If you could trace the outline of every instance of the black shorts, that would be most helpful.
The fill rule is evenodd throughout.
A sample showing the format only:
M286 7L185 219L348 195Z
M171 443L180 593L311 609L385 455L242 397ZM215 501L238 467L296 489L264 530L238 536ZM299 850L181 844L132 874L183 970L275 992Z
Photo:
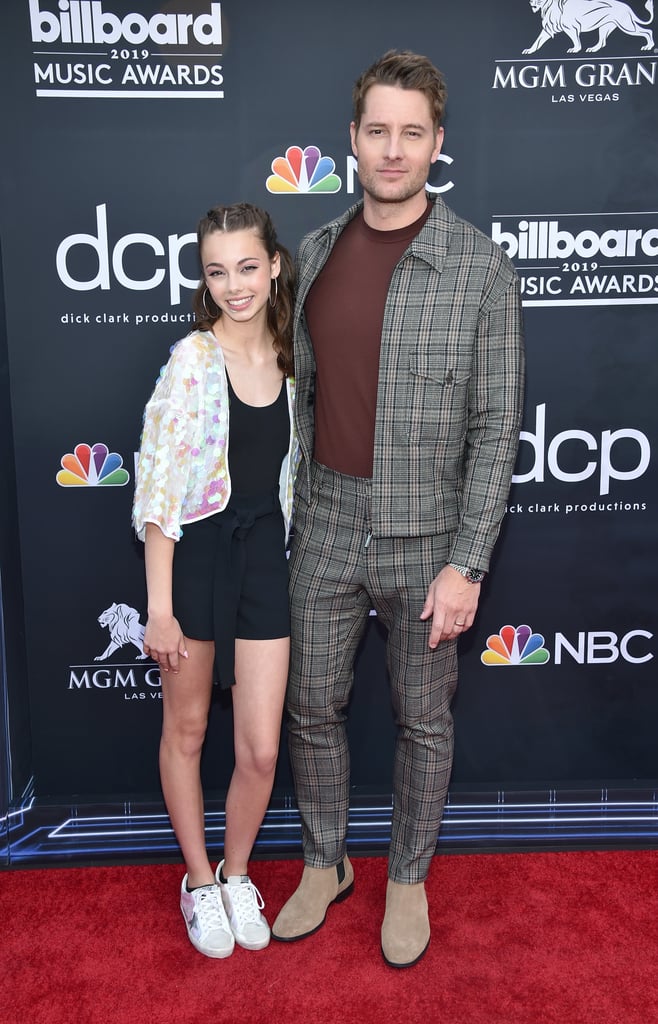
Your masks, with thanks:
M278 498L269 502L268 510L263 514L263 498L233 498L227 509L208 518L183 526L182 536L175 546L173 564L173 610L185 636L191 639L214 641L216 645L226 645L234 638L260 640L288 637L290 633L288 589L288 565L285 548L285 526Z

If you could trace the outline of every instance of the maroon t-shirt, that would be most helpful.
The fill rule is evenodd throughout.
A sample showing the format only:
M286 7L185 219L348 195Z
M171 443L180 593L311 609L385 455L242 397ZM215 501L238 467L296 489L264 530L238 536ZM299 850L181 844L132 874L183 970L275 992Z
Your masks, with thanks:
M431 210L430 203L419 220L403 228L389 231L376 230L366 225L362 212L352 219L340 235L327 262L309 292L304 306L316 361L314 459L334 470L351 476L372 477L373 451L381 337L385 305L392 273L402 255L424 224Z

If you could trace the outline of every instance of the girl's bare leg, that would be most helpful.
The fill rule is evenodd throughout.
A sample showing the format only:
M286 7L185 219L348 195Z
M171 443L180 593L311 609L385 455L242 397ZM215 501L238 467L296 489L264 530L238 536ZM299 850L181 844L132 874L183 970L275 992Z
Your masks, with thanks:
M235 671L236 685L232 688L234 723L235 766L226 800L226 824L224 850L225 861L223 875L247 875L249 857L271 796L279 747L284 700L287 681L289 656L289 637L271 640L253 640L237 639L235 643Z
M163 725L159 758L161 783L168 812L186 864L189 888L214 883L214 875L207 855L204 822L204 804L200 773L200 759L206 732L212 689L214 646L212 642L187 639L188 658L180 658L178 673L161 671L163 694Z

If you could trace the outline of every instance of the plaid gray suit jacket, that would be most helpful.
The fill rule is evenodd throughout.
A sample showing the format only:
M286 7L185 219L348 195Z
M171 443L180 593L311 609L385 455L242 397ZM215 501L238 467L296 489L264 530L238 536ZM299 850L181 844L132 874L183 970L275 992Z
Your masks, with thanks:
M450 561L486 571L503 516L519 441L524 385L524 350L519 282L510 260L492 240L453 213L439 197L431 214L394 269L385 308L381 344L373 465L372 531L375 536L451 535ZM363 206L359 202L341 217L303 237L297 256L298 292L295 320L296 423L306 472L313 454L315 364L303 303L342 230Z

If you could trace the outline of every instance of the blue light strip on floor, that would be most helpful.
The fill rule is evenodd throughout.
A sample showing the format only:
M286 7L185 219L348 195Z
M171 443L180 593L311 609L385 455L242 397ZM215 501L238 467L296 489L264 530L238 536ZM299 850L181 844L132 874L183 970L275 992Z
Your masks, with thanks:
M596 799L561 800L558 790L544 791L544 799L522 800L514 793L492 793L490 799L452 799L446 806L437 852L463 852L501 848L588 848L607 845L658 846L658 801L655 791L645 791L645 799L620 799L608 791L598 789ZM88 859L119 860L139 856L178 855L178 847L163 806L147 812L145 804L123 804L111 813L102 813L103 807L41 805L32 797L24 807L12 811L8 823L11 864L66 862ZM360 797L350 813L348 842L351 852L384 852L389 844L392 802ZM267 812L255 849L255 855L300 856L301 823L293 801L285 797L283 805ZM206 815L206 830L210 847L222 846L225 818L223 809L209 809Z

